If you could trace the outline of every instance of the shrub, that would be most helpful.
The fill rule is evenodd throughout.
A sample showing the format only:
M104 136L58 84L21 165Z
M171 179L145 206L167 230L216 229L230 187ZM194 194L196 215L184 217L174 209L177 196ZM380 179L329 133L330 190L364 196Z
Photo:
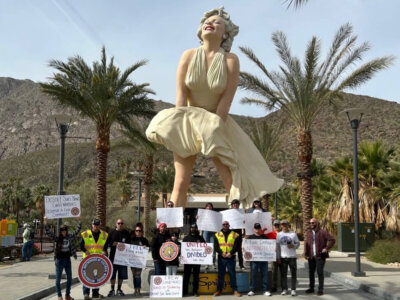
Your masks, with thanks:
M385 264L389 263L400 262L400 241L396 240L377 240L373 245L367 252L366 255L368 259L374 262Z

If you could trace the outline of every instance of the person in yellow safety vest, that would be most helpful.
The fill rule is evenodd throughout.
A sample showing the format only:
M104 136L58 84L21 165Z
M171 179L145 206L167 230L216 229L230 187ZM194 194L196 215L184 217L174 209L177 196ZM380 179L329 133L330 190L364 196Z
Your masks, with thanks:
M237 291L236 274L235 266L236 262L235 259L235 255L238 250L241 246L239 236L236 232L230 230L230 226L228 221L223 221L222 227L222 231L217 232L215 235L214 244L214 248L218 256L218 279L217 290L214 294L214 296L220 296L224 287L224 278L227 268L229 274L230 280L230 284L235 296L239 297L242 295Z
M107 232L100 230L100 225L101 223L99 219L93 219L92 223L91 230L87 230L81 233L80 248L83 253L83 258L91 254L103 254L103 248L108 236ZM83 290L84 300L90 300L90 288L83 286ZM92 298L103 298L105 297L99 293L99 288L95 289L92 289Z

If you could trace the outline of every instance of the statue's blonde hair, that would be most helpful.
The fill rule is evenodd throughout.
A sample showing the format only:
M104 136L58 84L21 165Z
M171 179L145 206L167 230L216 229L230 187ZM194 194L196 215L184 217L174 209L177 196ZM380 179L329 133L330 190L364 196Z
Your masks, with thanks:
M224 20L225 24L225 28L227 36L227 38L222 40L221 47L228 53L231 49L234 37L238 34L239 30L239 27L232 22L230 18L230 15L225 11L223 5L222 7L214 9L211 10L205 13L203 17L200 21L200 25L197 32L197 35L202 42L202 28L204 24L205 21L210 17L215 15L220 17Z

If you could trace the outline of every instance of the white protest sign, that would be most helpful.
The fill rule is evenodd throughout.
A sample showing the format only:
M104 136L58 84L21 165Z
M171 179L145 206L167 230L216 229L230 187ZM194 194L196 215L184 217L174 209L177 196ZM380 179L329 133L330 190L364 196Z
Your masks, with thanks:
M115 254L114 260L114 264L144 269L146 266L146 261L149 249L147 247L122 243L118 243Z
M151 277L150 284L150 298L182 298L182 286L183 280L182 276L173 275L169 276L156 275Z
M221 210L222 217L222 221L228 221L230 225L230 229L240 229L244 228L245 217L244 210L242 209L230 209L222 211ZM222 222L220 223L221 227L222 227Z
M269 212L263 212L261 213L253 213L245 214L245 225L246 235L250 235L253 234L254 224L256 223L260 223L262 229L266 228L266 229L265 233L273 231L272 230L272 226L271 213Z
M48 219L64 218L77 217L81 215L80 204L80 195L55 195L53 196L45 196L45 214Z
M209 265L213 265L213 244L211 243L184 242L183 242L182 241L181 248L181 253L180 262L183 264L190 264Z
M243 250L243 256L245 261L276 261L276 240L266 239L244 239Z
M157 225L161 223L166 223L168 228L174 228L183 227L183 208L181 207L178 207L174 208L157 208Z
M212 210L206 209L198 209L197 218L197 223L196 221L199 230L203 230L213 232L217 232L221 230L222 218L222 214L218 212Z

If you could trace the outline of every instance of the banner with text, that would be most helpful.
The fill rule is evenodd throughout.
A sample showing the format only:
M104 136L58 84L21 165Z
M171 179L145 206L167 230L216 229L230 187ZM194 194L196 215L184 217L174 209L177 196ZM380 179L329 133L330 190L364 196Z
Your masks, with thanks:
M80 195L55 195L51 196L45 196L45 214L48 219L67 218L76 217L80 216L81 212L80 207Z
M246 235L251 235L253 234L254 224L256 223L260 223L262 228L263 229L267 228L266 229L265 233L273 231L272 230L272 226L271 213L269 212L264 212L260 213L253 213L245 214L245 225Z
M244 239L243 250L243 256L245 261L276 261L276 240L266 239Z
M181 248L181 253L180 262L183 264L190 264L209 265L213 265L213 244L211 243L184 242L183 242L182 241Z
M151 276L150 285L150 298L182 298L182 286L183 280L182 276L171 276L155 275Z
M240 229L244 228L245 218L245 216L244 209L229 209L227 210L221 211L222 217L221 228L222 226L222 222L224 221L228 221L230 225L230 229Z
M122 243L118 243L115 254L114 261L113 263L117 265L121 265L138 268L142 269L146 267L146 261L149 249L147 247Z
M157 225L161 223L166 223L168 228L174 228L183 227L183 208L181 207L178 207L174 208L157 208Z
M196 221L199 230L201 230L213 232L217 232L221 230L222 218L222 214L218 212L212 210L206 209L198 209L197 218L197 223Z

